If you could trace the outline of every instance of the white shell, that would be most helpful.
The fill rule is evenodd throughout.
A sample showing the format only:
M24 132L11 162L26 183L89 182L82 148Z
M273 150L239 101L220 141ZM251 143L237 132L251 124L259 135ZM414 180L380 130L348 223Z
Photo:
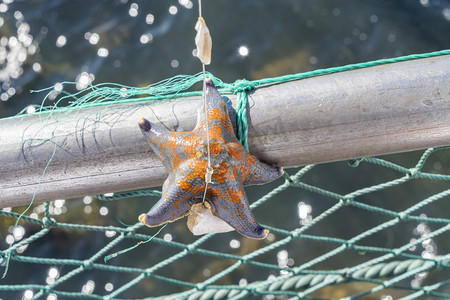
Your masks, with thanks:
M205 205L202 203L194 204L191 208L191 214L188 216L187 225L190 231L195 235L201 235L209 233L221 233L235 230L231 226L224 221L217 217L212 214L209 208L209 204L205 201Z
M201 17L199 17L197 22L195 26L197 33L195 37L195 43L197 47L197 56L203 64L208 65L211 63L211 58L212 40L207 26L205 20Z

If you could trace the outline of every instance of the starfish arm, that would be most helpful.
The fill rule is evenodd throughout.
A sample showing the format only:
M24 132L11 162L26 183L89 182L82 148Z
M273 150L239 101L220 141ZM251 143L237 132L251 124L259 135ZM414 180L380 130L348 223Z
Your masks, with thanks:
M254 185L263 184L273 181L281 176L284 172L281 167L273 166L267 164L260 161L250 154L247 154L248 157L246 159L247 164L244 168L244 171L241 178L244 186L250 185Z
M184 187L176 183L176 177L171 173L164 183L161 198L152 208L147 214L141 214L139 217L139 221L150 227L154 227L159 226L168 222L172 222L181 218L190 213L191 206L196 202L199 202L193 197L191 197L190 193L184 189Z
M166 167L169 170L172 166L169 159L166 159L165 147L164 146L167 142L171 133L170 131L162 127L150 122L146 118L141 118L138 123L138 124L145 139L150 145L152 149L158 156Z
M206 97L208 110L217 109L217 108L221 110L225 115L228 115L228 110L227 112L225 102L221 96L218 92L213 82L210 78L207 78L205 83L206 85Z
M142 118L138 123L142 133L147 141L148 141L152 149L158 156L169 171L177 167L180 162L188 158L189 154L185 149L187 145L191 149L197 146L199 142L197 138L189 136L189 133L183 132L174 132L167 130L167 129L150 122L144 118Z
M247 152L243 146L238 142L227 142L227 150L230 155L234 158L232 162L237 170L239 170L240 177L244 186L250 185L263 184L270 182L278 178L283 174L283 170L281 167L271 166L260 161L254 156Z
M224 100L220 95L215 87L213 82L210 78L206 78L206 102L208 114L208 122L206 122L206 116L204 110L205 109L203 103L199 108L198 117L197 121L197 125L194 130L198 131L206 126L210 130L218 129L217 136L218 136L225 132L229 135L234 136L234 132L233 128L228 112L226 104ZM215 136L214 131L210 135Z
M215 195L213 198L209 197L207 202L211 205L210 210L213 215L218 217L227 223L244 236L255 239L264 239L267 235L269 231L257 223L252 213L242 186L237 182L233 182L212 189Z

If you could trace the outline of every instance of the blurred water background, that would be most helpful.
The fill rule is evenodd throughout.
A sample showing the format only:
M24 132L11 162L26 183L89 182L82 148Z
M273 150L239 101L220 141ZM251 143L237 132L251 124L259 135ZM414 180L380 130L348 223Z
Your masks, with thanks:
M49 106L61 90L61 81L77 82L77 88L82 89L90 83L114 82L132 86L144 86L178 74L194 74L202 70L199 61L193 56L195 31L194 26L199 13L197 3L189 0L170 1L10 0L1 0L0 5L0 117L12 116L33 104L41 104L44 94L29 91L54 86L54 93L45 104ZM450 0L376 0L372 1L294 0L271 1L251 0L204 0L203 13L213 37L213 60L207 70L228 83L243 78L251 80L416 53L422 53L450 48ZM69 201L61 199L52 204L52 214L61 222L123 226L119 223L134 224L139 214L149 209L157 199L135 198L109 203L86 197ZM52 230L48 235L22 250L29 256L83 259L91 256L112 237L94 232ZM271 225L276 217L286 230L306 223L330 206L331 200L299 190L288 190L279 200L279 205L273 203L254 211L260 223ZM306 182L343 194L397 176L392 170L362 166L352 169L344 162L319 165L304 178ZM426 197L443 190L445 182L415 182L390 190L371 195L361 200L399 211ZM326 225L318 225L311 234L348 238L383 221L380 216L349 208L346 215L334 215ZM162 270L161 275L185 279L187 273L194 282L205 279L227 266L229 262L199 256ZM56 266L52 267L12 262L7 278L0 283L48 283L69 271L69 267ZM89 278L78 276L58 289L103 294L123 284L133 277L92 271ZM266 255L260 259L290 266L300 264L328 250L329 246L303 242L289 245L275 255ZM146 244L113 260L111 264L145 267L173 254L175 250L154 244ZM429 224L408 224L399 228L395 227L372 237L367 243L383 247L395 247L427 232ZM241 255L267 244L242 238L236 233L226 233L213 238L210 248ZM10 219L0 220L0 245L3 250L12 242L20 240L38 229L29 224L14 228ZM127 297L143 297L177 292L180 288L147 280L120 296ZM165 239L187 242L197 239L188 232L183 220L166 227L159 235ZM442 236L412 251L429 257L450 252L450 244ZM219 283L232 284L267 279L250 267L222 279ZM427 164L428 171L450 174L449 155L437 154ZM390 160L412 168L422 152L387 156ZM350 257L324 263L320 268L336 268L361 262L368 258L361 255L360 260ZM253 202L280 183L280 179L272 185L247 188L249 199ZM444 217L449 208L441 203L426 209L421 213ZM0 299L31 299L33 292L22 292L0 294ZM410 284L418 286L430 278L410 279ZM42 218L43 206L33 207L32 213Z

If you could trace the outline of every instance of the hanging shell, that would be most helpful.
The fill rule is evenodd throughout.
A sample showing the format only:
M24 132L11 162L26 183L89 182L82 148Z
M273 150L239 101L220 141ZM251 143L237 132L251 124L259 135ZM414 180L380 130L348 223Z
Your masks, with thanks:
M209 205L206 201L205 204L201 203L194 204L191 208L191 212L189 216L188 215L187 225L190 231L195 235L202 235L208 233L220 233L232 231L235 229L229 225L229 224L219 218L214 216L209 209Z
M195 39L195 43L197 47L197 56L203 64L208 65L211 63L211 58L212 40L207 26L205 20L201 17L199 17L197 22L195 26L195 29L197 32Z

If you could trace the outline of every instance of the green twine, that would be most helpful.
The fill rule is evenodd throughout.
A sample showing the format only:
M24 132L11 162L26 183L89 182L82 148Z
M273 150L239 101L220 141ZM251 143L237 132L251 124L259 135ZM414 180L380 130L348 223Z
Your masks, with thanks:
M237 98L236 112L237 134L238 139L247 151L249 150L248 143L248 128L247 107L248 105L247 92L253 89L256 86L251 82L244 79L243 80L239 80L234 83L234 88L237 92L238 97Z
M302 73L287 75L276 77L252 81L255 87L268 84L273 84L318 76L337 73L351 70L362 69L370 67L394 63L409 61L419 59L435 57L439 56L450 55L450 49L446 49L448 50L443 50L432 52L420 54L413 54L394 58L382 59L366 62L351 64L343 66L320 69L312 71Z
M104 261L105 263L111 259L116 257L120 255L128 252L136 248L142 244L148 243L149 242L153 240L168 224L169 223L166 223L152 236L148 239L144 241L141 241L136 244L135 245L125 249L106 256L104 257Z
M34 192L31 200L28 206L27 207L20 215L17 219L15 223L14 228L18 227L19 222L24 215L29 211L33 204L40 185L49 166L51 162L52 161L57 149L57 142L55 142L53 152L44 169L38 183L38 187ZM10 244L9 246L9 250L7 253L4 272L1 279L5 278L8 272L9 266L13 245L14 244ZM46 204L46 213L48 213L48 201ZM56 139L58 138L57 136Z

